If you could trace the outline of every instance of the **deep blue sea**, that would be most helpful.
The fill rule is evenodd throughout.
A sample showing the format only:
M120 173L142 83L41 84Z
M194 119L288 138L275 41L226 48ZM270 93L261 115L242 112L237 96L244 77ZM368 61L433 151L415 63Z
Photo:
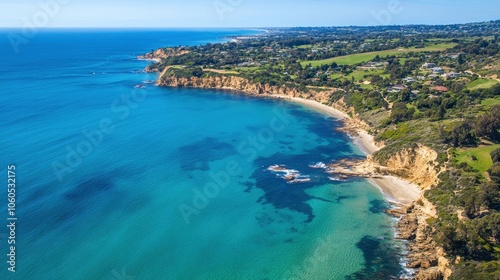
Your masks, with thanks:
M137 60L136 56L164 46L193 45L226 41L228 35L253 35L258 31L229 29L105 30L41 30L15 48L9 42L16 30L0 30L0 175L0 237L0 279L189 279L389 279L400 274L400 250L393 238L392 219L383 212L388 207L380 191L364 180L337 181L310 165L320 162L328 163L343 158L364 157L347 136L334 130L341 124L336 120L292 102L247 97L226 91L155 87L156 74L142 72L150 62ZM10 241L7 168L15 164L15 273L9 270ZM267 170L272 164L295 170L310 181L290 183L282 178L283 173Z

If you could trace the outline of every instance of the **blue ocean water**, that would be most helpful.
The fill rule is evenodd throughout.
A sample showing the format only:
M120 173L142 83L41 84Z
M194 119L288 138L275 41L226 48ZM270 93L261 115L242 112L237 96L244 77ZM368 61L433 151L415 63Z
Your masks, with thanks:
M16 30L0 30L0 123L1 169L4 183L0 192L0 218L7 226L7 165L16 165L16 273L8 272L9 232L4 225L0 231L0 279L388 279L400 274L399 251L393 239L392 221L383 211L388 207L379 191L364 180L332 181L322 169L310 168L311 164L364 156L345 136L334 129L340 125L336 120L296 104L284 101L251 98L226 91L191 89L160 88L151 83L157 75L141 71L151 62L137 60L136 56L163 46L191 45L226 41L225 35L256 35L257 31L232 29L108 30L63 30L43 30L21 45L16 52L9 40ZM310 181L289 183L267 167L280 164L309 177Z

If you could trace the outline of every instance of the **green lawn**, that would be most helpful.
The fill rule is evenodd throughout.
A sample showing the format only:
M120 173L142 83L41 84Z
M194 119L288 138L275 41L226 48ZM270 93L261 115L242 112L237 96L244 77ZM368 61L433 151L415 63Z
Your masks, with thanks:
M370 61L378 55L381 57L390 56L394 55L397 56L401 54L412 52L437 51L441 51L453 47L457 44L451 43L441 43L439 44L431 45L424 48L395 49L382 51L363 53L349 55L320 60L310 61L301 61L302 66L305 66L309 64L313 66L318 66L326 64L330 64L334 62L341 65L352 65Z
M240 73L234 70L226 70L210 69L204 69L204 71L208 72L212 72L220 74L238 74Z
M353 76L356 81L366 80L370 80L372 76L377 75L383 76L386 75L382 69L379 69L375 70L356 70L349 74L350 75L344 76L339 73L332 74L331 77L333 79L344 78L350 80L351 80ZM366 78L364 77L367 76Z
M370 84L367 85L362 83L360 84L359 84L361 88L365 89L369 89L369 90L373 89L373 86Z
M253 72L257 71L262 70L262 68L258 66L252 66L250 67L235 67L235 70L238 71L238 70L242 72Z
M338 79L344 77L341 73L334 73L336 74L333 74L329 77L333 80Z
M379 75L384 78L390 76L390 74L384 74L385 71L382 69L377 69L375 70L356 70L349 74L349 75L345 76L340 73L336 73L331 75L330 78L333 79L343 78L348 80L350 81L353 76L355 80L358 81L370 80L374 75Z
M489 146L476 148L460 149L458 153L457 159L459 163L465 162L474 168L482 173L486 172L493 164L491 159L490 154L493 150L500 147L500 145L492 145L494 146ZM473 160L471 156L475 156L478 160Z
M441 42L447 39L437 38L430 38L432 39L427 39L428 41L433 42Z
M419 49L411 48L412 49L415 51L442 51L451 48L455 47L458 44L454 43L440 43L438 44L427 46L424 48Z
M490 98L483 100L481 104L481 105L489 107L495 105L500 105L500 98Z
M301 45L296 47L296 48L303 49L309 49L313 48L313 45L311 44L307 44L305 45Z
M488 79L484 79L480 78L468 84L467 87L468 89L473 90L480 89L489 88L495 85L496 84L500 83L499 81Z

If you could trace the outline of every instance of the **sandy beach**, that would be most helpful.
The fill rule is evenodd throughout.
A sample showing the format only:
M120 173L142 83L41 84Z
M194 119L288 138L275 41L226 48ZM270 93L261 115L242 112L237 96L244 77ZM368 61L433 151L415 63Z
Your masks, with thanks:
M358 127L352 127L356 131L355 135L350 135L355 145L368 155L369 155L381 149L376 145L376 143L372 135L371 135L366 131ZM290 98L291 101L299 103L336 118L342 120L349 122L351 120L350 116L343 112L334 108L318 102L317 101L300 98Z
M421 192L420 188L416 185L398 177L392 176L383 176L379 178L371 178L367 180L380 189L389 202L399 204L408 205L415 201L420 196ZM358 127L355 127L355 132L349 135L356 146L368 155L370 155L382 148L377 146L373 136L366 131ZM287 96L279 96L282 98L287 99L314 109L318 111L341 120L347 121L349 124L350 117L345 113L332 107L322 104L313 100L309 100L300 98L291 98Z
M372 178L366 179L371 183L380 189L382 192L390 202L406 205L410 204L416 200L417 200L421 192L419 188L415 185L403 179L393 176L384 176L381 178Z

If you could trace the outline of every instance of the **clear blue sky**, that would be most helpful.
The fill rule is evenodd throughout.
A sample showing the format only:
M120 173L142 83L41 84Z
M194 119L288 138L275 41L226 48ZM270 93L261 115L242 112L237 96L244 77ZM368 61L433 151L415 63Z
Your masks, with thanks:
M140 1L122 0L24 0L8 1L2 0L0 4L0 27L21 27L29 22L41 27L255 27L308 26L409 24L420 23L429 24L462 23L500 19L500 0L494 0L336 0L197 0L144 0ZM45 8L40 3L59 3L56 7Z

